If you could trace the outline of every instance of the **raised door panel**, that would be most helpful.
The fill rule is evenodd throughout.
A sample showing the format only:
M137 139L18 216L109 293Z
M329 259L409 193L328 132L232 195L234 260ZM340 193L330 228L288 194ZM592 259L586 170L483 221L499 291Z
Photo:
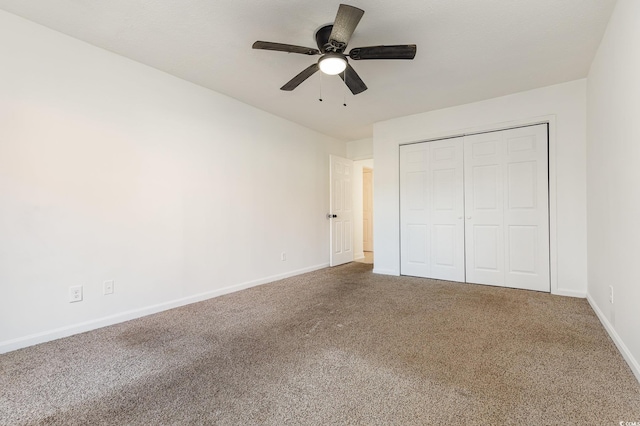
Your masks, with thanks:
M431 153L429 165L430 177L430 192L433 196L429 205L430 224L431 278L458 281L465 281L464 248L464 222L463 217L464 211L463 138L452 138L439 141L429 142Z
M505 240L506 256L505 285L509 287L543 291L550 291L549 260L549 221L548 198L548 146L547 125L543 124L504 131L506 149L505 176L506 197L505 204L505 225L506 231Z
M400 184L401 218L401 274L448 280L464 281L464 230L463 211L464 207L463 186L463 138L454 138L441 141L428 142L400 147L401 168Z
M430 219L429 203L431 196L429 189L430 184L428 171L430 152L430 146L426 143L400 146L400 200L401 222L401 274L422 277L429 277L431 272L430 251L430 231L429 227Z
M504 211L503 207L504 193L503 181L505 152L502 132L495 132L464 137L465 175L465 220L466 224L465 241L466 265L466 282L500 286L504 286Z
M330 179L331 183L330 206L331 213L337 217L331 219L330 245L331 249L330 254L330 265L334 266L349 262L353 260L353 243L352 239L353 231L352 189L352 181L353 161L333 155L330 158Z

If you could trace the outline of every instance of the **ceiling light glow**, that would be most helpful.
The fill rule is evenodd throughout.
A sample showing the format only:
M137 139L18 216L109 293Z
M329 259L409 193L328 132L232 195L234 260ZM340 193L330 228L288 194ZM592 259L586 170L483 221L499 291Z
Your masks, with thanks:
M319 63L319 67L322 72L329 75L336 75L342 73L346 69L347 63L346 59L342 55L338 54L333 54L329 53L320 58Z

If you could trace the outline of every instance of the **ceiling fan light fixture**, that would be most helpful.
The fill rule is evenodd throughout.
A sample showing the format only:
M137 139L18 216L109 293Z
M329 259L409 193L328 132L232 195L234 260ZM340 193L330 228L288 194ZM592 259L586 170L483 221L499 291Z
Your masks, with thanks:
M319 59L318 64L321 71L326 74L331 75L336 75L342 73L346 68L347 64L347 60L343 55L336 53L327 53Z
M257 41L252 45L253 49L269 50L310 55L321 55L320 59L303 70L282 86L279 90L292 91L318 71L330 75L339 75L352 94L356 95L367 90L367 86L349 63L349 60L396 59L414 59L416 52L416 45L383 45L352 48L349 53L345 55L345 50L358 24L364 13L363 9L340 3L334 22L320 27L315 33L315 39L318 49L280 43Z

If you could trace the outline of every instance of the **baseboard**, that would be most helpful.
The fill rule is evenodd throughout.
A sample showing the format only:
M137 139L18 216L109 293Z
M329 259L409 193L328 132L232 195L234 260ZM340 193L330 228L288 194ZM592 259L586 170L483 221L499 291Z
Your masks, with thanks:
M640 382L640 365L631 353L606 317L589 294L586 297L589 303L618 349L630 367L638 382Z
M361 253L355 253L354 256L354 260L360 260L365 258L365 256L364 252L359 252Z
M325 268L330 266L326 263L296 270L218 289L154 305L128 311L68 326L33 334L27 336L0 342L0 354L20 349L42 343L97 329L164 311L186 305L206 300L245 289Z
M394 270L385 269L375 268L374 266L373 273L384 275L399 276L399 275L398 271Z
M564 296L578 298L583 298L587 297L586 292L574 291L576 290L555 289L557 290L550 292L554 295Z

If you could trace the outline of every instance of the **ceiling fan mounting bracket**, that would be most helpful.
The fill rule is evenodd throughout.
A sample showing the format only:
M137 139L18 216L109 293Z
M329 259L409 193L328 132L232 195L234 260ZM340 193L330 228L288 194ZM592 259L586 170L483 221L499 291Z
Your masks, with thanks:
M334 46L330 43L329 39L333 28L333 24L328 24L319 28L315 33L315 39L319 50L323 53L332 52L336 51Z

